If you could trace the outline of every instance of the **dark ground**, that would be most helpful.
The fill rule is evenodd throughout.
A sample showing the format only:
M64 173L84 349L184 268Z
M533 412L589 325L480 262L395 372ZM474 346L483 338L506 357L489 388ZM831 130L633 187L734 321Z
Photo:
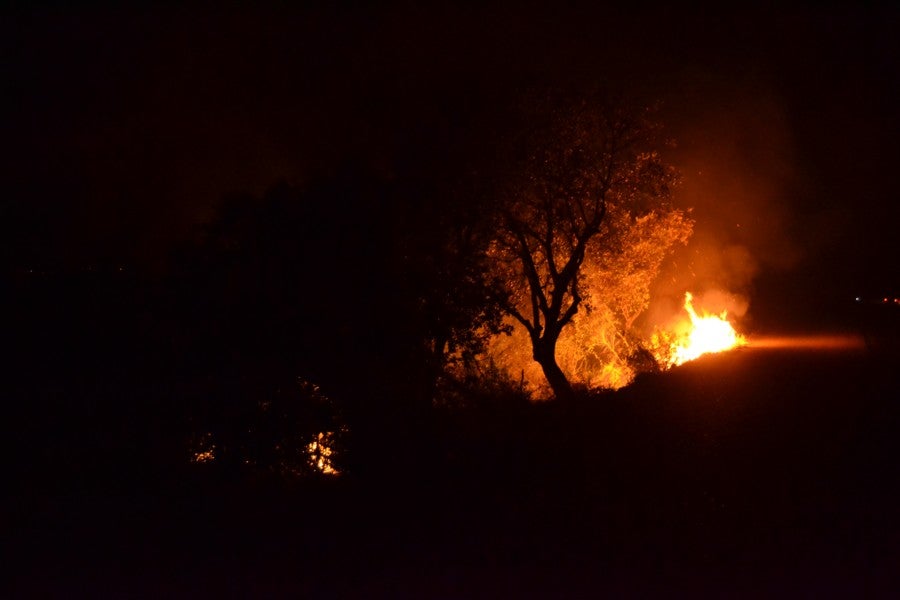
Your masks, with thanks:
M460 412L441 421L448 464L431 474L408 473L394 482L375 484L346 478L288 487L209 482L158 492L65 491L39 498L22 493L4 538L12 558L12 597L358 597L362 598L583 597L889 597L900 592L900 488L897 484L900 417L896 355L858 350L826 351L746 348L642 379L619 393L586 398L571 406L550 405Z

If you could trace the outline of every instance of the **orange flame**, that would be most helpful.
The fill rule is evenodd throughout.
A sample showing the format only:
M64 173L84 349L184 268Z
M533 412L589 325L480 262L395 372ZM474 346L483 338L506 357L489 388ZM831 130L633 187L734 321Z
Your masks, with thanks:
M698 315L692 304L693 297L690 292L686 292L684 307L691 319L691 329L685 338L672 344L667 366L677 366L706 354L726 351L746 344L746 339L737 333L727 319L727 310L718 315Z

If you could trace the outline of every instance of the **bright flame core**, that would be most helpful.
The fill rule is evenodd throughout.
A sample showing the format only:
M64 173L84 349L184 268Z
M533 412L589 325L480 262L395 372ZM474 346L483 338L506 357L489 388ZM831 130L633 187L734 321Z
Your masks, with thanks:
M698 315L692 304L693 298L691 292L686 292L684 307L691 319L691 329L685 338L672 344L667 366L677 366L694 359L704 354L720 352L747 344L746 339L737 333L727 319L727 311L723 311L720 315Z

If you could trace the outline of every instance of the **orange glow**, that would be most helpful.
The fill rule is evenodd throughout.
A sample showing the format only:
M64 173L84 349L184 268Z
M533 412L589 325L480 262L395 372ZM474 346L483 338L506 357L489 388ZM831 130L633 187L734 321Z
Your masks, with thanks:
M686 292L684 307L690 318L690 328L687 334L676 342L672 343L667 361L667 366L677 366L695 359L704 354L726 351L746 344L745 338L737 333L727 319L727 310L718 315L711 314L698 315L692 304L693 296L690 292Z
M216 458L216 446L213 442L212 434L208 432L193 438L191 445L191 461L194 463L208 463L213 462Z
M196 463L203 463L210 462L215 460L215 450L214 446L209 449L203 451L195 452L192 457L192 461Z
M858 334L843 334L823 335L814 335L774 336L755 336L747 343L750 348L771 349L797 349L820 350L860 350L866 347L864 338Z
M333 451L332 446L334 442L334 432L319 432L313 440L307 446L308 459L312 467L320 473L328 475L336 475L340 473L334 466L332 462Z

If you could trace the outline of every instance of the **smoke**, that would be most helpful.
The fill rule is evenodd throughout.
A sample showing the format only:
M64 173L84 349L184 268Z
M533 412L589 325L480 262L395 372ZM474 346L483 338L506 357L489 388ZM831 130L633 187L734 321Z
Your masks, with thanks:
M666 98L662 117L674 141L667 157L682 173L682 184L676 200L679 206L691 209L695 221L694 236L684 248L679 248L654 285L653 302L643 323L656 326L671 321L682 309L684 291L693 291L698 309L718 313L726 309L733 318L747 317L755 279L763 272L792 270L802 259L804 252L791 231L795 224L790 208L793 194L800 184L795 147L785 103L762 74L726 79L695 70L684 71L674 92Z

